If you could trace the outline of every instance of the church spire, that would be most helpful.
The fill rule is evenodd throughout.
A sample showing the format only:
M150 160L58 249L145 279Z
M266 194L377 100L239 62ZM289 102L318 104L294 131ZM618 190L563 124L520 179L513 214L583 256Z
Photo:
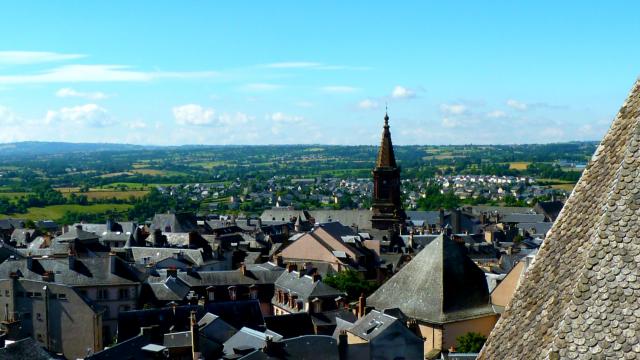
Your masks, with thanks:
M381 143L376 163L376 167L396 168L397 167L391 139L391 135L389 129L389 117L387 112L385 110L384 124L382 136Z

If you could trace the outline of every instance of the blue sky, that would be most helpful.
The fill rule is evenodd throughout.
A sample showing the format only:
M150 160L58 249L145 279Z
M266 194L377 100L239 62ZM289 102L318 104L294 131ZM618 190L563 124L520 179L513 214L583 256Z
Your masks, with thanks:
M26 140L155 144L279 144L284 143L377 144L387 103L395 144L449 144L526 143L601 139L639 73L640 4L636 2L534 1L379 2L351 1L261 1L247 2L181 1L13 1L0 4L0 143Z

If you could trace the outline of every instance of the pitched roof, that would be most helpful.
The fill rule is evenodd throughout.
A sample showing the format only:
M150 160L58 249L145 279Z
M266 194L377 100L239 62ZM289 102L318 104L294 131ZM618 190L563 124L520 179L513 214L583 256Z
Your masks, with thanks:
M30 271L28 264L29 259L9 260L0 264L0 278L9 278L10 272L19 272L24 279L35 280L42 280L42 276L46 270L54 275L54 282L71 286L124 285L136 285L146 276L133 267L127 264L118 258L113 256L108 257L102 257L75 259L71 270L69 264L71 258L33 258L31 270Z
M479 358L488 359L524 358L528 359L559 358L626 358L639 356L637 325L640 321L640 285L638 281L640 258L640 238L638 234L640 209L638 197L640 186L639 166L640 162L640 81L637 81L628 97L596 151L541 247L535 260L490 336Z
M275 286L279 288L284 289L290 292L298 295L299 299L308 299L311 297L331 297L344 296L344 293L324 283L320 280L314 281L314 279L307 275L300 276L299 271L284 271L275 282Z
M21 360L25 359L36 360L51 360L56 359L48 354L42 347L42 346L33 339L29 337L15 342L3 348L0 348L0 357L4 360Z
M489 294L484 272L473 263L465 253L463 245L458 244L443 235L441 235L426 246L421 252L367 299L367 304L381 310L392 308L398 308L405 314L410 317L433 324L441 324L459 320L479 317L494 314L489 302Z

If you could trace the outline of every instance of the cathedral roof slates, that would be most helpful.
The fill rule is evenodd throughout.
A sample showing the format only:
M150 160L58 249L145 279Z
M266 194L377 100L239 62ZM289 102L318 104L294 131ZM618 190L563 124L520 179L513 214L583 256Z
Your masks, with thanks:
M636 329L640 319L640 200L640 162L640 82L638 80L596 151L571 195L546 238L536 258L481 352L479 359L497 359L520 358L532 359L561 358L625 358L640 356L640 335Z

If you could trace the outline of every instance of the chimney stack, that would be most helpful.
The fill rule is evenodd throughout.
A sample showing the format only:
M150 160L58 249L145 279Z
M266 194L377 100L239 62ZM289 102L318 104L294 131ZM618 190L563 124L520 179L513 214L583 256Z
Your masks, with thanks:
M347 358L348 346L348 338L347 334L345 330L340 330L338 339L338 343L339 359L342 360L346 360Z
M357 313L358 312L357 316L360 318L364 317L365 313L366 301L366 299L363 292L359 298L358 305Z
M201 359L201 355L199 351L199 334L195 311L191 311L190 316L190 329L191 335L192 355L192 359L197 360Z
M241 263L240 270L242 275L245 276L247 275L247 269L245 264L243 263Z

